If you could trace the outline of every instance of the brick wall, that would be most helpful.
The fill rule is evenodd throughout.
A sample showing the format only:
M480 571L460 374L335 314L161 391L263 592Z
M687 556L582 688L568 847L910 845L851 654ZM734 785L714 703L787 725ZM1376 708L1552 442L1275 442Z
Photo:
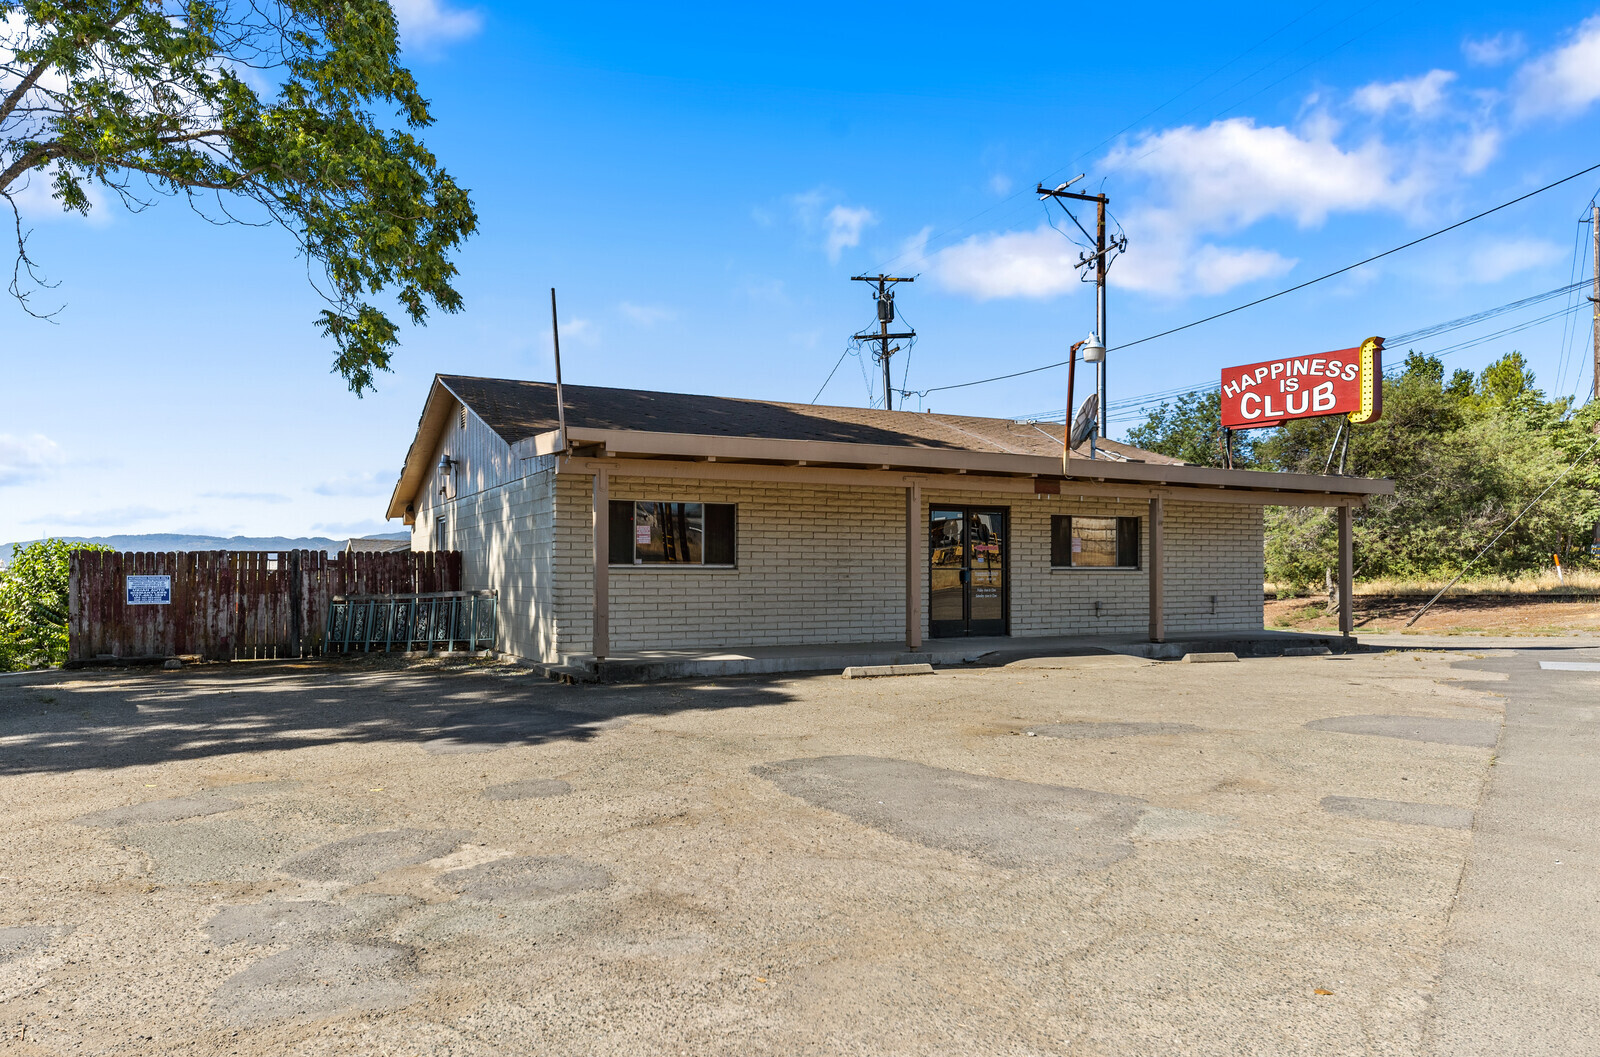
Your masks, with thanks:
M738 568L613 567L610 572L610 626L613 653L632 649L903 641L904 631L904 490L616 477L610 483L613 500L732 502L738 505ZM1010 509L1010 613L1012 635L1142 634L1148 626L1148 502L945 491L924 490L923 524L931 505L997 506ZM1167 502L1167 626L1170 632L1256 630L1262 627L1262 516L1257 506ZM591 478L564 474L556 476L556 529L552 556L553 602L559 651L564 654L589 652L592 632ZM1050 516L1140 516L1140 570L1053 570L1050 566ZM927 574L925 566L923 628L927 627Z

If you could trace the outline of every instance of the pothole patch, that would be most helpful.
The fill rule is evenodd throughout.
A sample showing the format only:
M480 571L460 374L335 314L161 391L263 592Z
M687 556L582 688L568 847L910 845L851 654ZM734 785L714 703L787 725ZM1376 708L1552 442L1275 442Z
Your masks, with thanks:
M226 979L211 995L211 1008L223 1019L246 1027L277 1021L316 1021L335 1014L390 1010L409 1004L416 990L407 978L412 973L412 951L398 944L376 942L362 943L326 942L288 950L263 959Z
M63 926L41 925L0 927L0 965L43 951L54 941L68 934L72 929Z
M790 795L896 837L1004 867L1048 867L1068 874L1100 869L1134 854L1130 834L1146 804L1139 798L1077 788L1021 782L926 766L915 762L860 756L836 756L776 762L751 768Z
M1459 806L1396 801L1384 799L1339 796L1325 796L1320 802L1323 810L1331 814L1360 819L1470 831L1473 821L1473 810Z
M570 893L601 890L612 882L609 872L598 865L568 856L517 856L443 874L436 883L441 887L459 893L463 899L488 903L546 900Z
M1494 748L1498 742L1499 724L1491 721L1396 715L1355 715L1321 719L1305 723L1305 729L1385 737L1423 742L1486 748Z
M79 825L104 828L110 828L175 821L234 810L240 806L239 802L214 794L202 793L196 795L158 800L90 813L72 820Z
M297 944L319 935L334 931L353 920L356 915L347 908L328 902L304 900L292 900L279 902L224 907L204 926L214 943L225 946L240 942L261 946Z
M1029 728L1027 733L1039 736L1066 739L1104 739L1151 735L1171 735L1197 733L1201 732L1201 728L1189 724L1160 722L1079 721L1056 724L1048 724Z
M185 884L230 881L254 881L275 873L281 857L306 846L309 841L291 842L285 833L257 824L229 817L188 822L182 825L153 825L122 830L116 835L120 843L144 853L150 860L153 878L164 882Z
M444 856L470 836L467 831L453 830L398 829L363 834L323 845L282 864L283 872L312 881L330 881L353 885L366 883L388 870L424 862Z
M508 801L555 797L565 795L571 792L573 787L567 781L556 779L530 779L487 787L482 794L485 799L496 801Z

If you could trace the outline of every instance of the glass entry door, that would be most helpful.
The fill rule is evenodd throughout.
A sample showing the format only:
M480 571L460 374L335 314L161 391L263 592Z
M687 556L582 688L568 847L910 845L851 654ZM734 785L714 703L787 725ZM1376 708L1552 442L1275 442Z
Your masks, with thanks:
M1008 513L1005 509L966 507L933 507L930 512L930 578L929 582L930 634L935 637L974 635L1004 635L1008 633L1007 532Z

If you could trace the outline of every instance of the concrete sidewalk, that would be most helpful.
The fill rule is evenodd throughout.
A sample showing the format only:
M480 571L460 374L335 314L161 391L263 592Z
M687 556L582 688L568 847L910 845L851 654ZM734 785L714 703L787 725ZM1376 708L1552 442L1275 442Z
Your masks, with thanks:
M1552 659L1552 643L1529 648L1525 639L1517 654L1456 662L1456 670L1483 672L1490 688L1507 698L1505 722L1484 799L1478 811L1472 848L1452 914L1428 1025L1426 1053L1444 1057L1484 1057L1513 1054L1570 1057L1600 1054L1600 845L1594 839L1600 796L1594 777L1600 754L1600 677L1593 673L1540 669L1540 659ZM1600 661L1600 647L1560 654L1564 660Z
M855 666L919 664L952 665L1007 662L1011 660L1089 652L1117 653L1157 660L1178 660L1190 653L1226 651L1242 656L1276 656L1293 647L1325 647L1340 653L1354 648L1357 642L1334 635L1261 630L1251 633L1173 635L1161 644L1133 636L973 637L925 640L921 650L910 650L902 643L838 643L791 646L765 646L635 651L616 654L598 663L591 657L575 657L560 665L541 666L551 677L611 683L837 670Z

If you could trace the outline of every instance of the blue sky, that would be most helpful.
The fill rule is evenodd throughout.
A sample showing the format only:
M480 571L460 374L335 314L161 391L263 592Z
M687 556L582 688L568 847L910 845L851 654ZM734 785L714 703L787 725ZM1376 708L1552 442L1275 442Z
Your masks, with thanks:
M1058 15L973 7L524 5L409 0L399 3L407 51L437 118L426 139L478 204L482 229L459 256L466 311L405 333L394 371L358 401L328 369L332 356L310 325L320 306L286 235L268 229L211 227L172 201L137 216L106 205L87 220L60 216L37 195L29 206L33 249L66 309L47 324L0 302L0 541L59 533L174 532L341 535L390 529L381 516L434 372L550 378L548 288L560 290L565 378L577 382L810 402L838 362L821 402L860 405L882 397L871 362L845 353L847 335L873 320L870 297L849 275L887 268L920 276L898 299L920 340L896 361L896 383L917 391L1055 361L1093 326L1093 296L1070 266L1079 253L1028 189L1086 172L1085 188L1106 190L1130 248L1111 268L1109 337L1112 347L1319 275L1600 161L1600 9L1586 4L1144 5ZM1411 331L1560 286L1589 269L1577 221L1600 185L1598 172L1414 250L1247 312L1109 356L1111 401L1214 380L1221 367ZM1447 366L1477 368L1512 347L1523 351L1550 392L1587 392L1587 324L1579 314L1451 354ZM1064 406L1063 371L910 398L912 409L1022 417ZM1416 345L1431 350L1533 319L1568 304L1564 299Z

